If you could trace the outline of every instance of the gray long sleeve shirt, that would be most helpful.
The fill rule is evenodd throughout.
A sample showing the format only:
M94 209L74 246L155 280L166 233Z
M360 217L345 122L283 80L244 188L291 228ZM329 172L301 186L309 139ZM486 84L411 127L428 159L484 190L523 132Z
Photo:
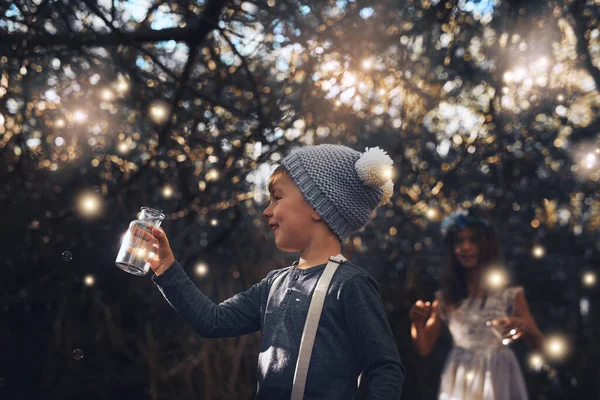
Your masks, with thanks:
M151 277L169 303L200 336L209 338L238 336L262 330L262 344L258 364L258 387L256 399L289 399L303 330L313 292L326 264L303 270L292 267L272 271L259 283L218 305L202 294L188 277L179 263L175 263L161 275ZM368 383L368 399L399 399L405 374L380 296L377 282L364 270L346 260L337 270L329 287L315 340L305 388L305 399L353 399L356 393L358 376L362 372ZM280 274L285 274L274 291L267 307L267 300L272 282Z

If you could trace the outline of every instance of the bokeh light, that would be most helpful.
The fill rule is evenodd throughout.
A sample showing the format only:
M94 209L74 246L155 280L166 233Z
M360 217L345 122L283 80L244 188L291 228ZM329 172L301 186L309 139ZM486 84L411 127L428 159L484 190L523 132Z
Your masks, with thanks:
M215 169L211 169L206 175L207 182L208 181L213 181L218 179L219 177L219 172Z
M128 91L129 90L129 86L128 82L124 79L119 79L116 85L116 90L120 93L124 93Z
M597 157L595 153L590 152L584 157L584 161L583 161L585 168L591 169L597 166Z
M583 274L582 280L584 285L588 287L592 287L596 285L597 279L596 275L594 272L588 271Z
M87 120L88 115L87 114L85 111L81 110L77 110L73 112L73 120L78 123L82 123Z
M426 213L426 217L430 220L435 221L439 219L440 215L439 211L436 209L431 207L427 209Z
M162 190L162 196L165 198L170 198L173 196L174 192L173 188L169 185L165 185Z
M118 149L121 154L126 154L129 150L129 146L127 143L123 142L122 142L118 144Z
M509 282L509 277L506 269L496 266L489 269L486 273L484 277L484 281L487 287L491 289L496 290L507 286Z
M113 99L114 97L114 93L109 89L104 89L102 92L102 99L106 101L109 101Z
M157 124L161 124L165 122L169 116L169 109L167 105L163 102L155 102L150 105L149 110L149 115L152 120Z
M540 259L544 257L546 253L546 249L543 246L539 245L535 245L532 249L532 254L534 258Z
M208 272L208 268L207 264L200 262L202 263L198 263L195 267L195 274L200 277L206 276Z
M393 168L391 167L386 167L382 169L382 175L385 179L389 179L388 180L393 178Z
M95 275L89 274L87 275L85 275L83 279L83 283L87 286L90 287L95 285L96 280L94 276Z
M569 352L569 346L568 342L565 337L561 335L556 334L547 337L545 341L544 346L545 353L548 359L554 361L562 361L568 356Z
M533 353L529 355L528 359L528 363L530 367L534 370L541 370L545 363L545 361L543 357L540 353Z
M79 212L82 216L89 217L94 217L98 215L101 210L101 206L102 204L100 195L93 191L89 191L84 193L78 198L77 203L77 207Z

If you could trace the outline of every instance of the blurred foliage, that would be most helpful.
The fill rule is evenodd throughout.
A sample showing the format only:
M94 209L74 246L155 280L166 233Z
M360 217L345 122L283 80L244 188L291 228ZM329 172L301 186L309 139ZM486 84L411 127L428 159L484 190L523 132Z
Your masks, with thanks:
M177 257L204 292L219 302L261 280L268 270L286 265L292 258L276 250L262 216L268 172L296 145L339 142L358 149L377 145L387 150L395 161L396 192L391 203L379 210L365 229L345 242L345 253L379 279L390 320L409 374L404 399L433 399L449 338L445 337L434 354L422 361L413 350L408 333L407 309L416 298L431 298L446 263L438 222L455 207L475 204L486 210L501 235L507 267L514 282L524 285L533 314L544 331L559 331L570 339L572 351L568 360L538 372L528 371L525 346L517 345L533 399L586 398L599 389L594 377L599 356L598 289L582 284L583 273L598 270L600 245L600 117L600 54L599 1L432 0L408 1L288 1L19 0L0 3L0 174L3 230L1 264L4 268L0 371L3 392L24 398L42 394L48 398L177 398L229 399L250 398L254 390L259 336L209 341L197 338L172 311L149 280L127 275L113 266L121 236L142 205L160 207L168 215L164 225ZM545 248L545 257L532 256L534 244ZM197 263L204 263L208 273L195 275Z

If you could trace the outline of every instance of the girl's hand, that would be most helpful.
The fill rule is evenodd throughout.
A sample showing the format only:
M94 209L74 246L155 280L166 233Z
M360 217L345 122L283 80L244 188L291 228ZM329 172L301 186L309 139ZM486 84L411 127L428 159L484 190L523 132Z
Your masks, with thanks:
M431 304L429 301L425 302L418 300L411 308L409 314L411 321L418 326L422 326L428 318L431 312Z
M520 338L524 334L528 332L528 327L526 322L524 319L517 317L506 317L498 319L492 321L492 325L497 328L504 338L514 341Z

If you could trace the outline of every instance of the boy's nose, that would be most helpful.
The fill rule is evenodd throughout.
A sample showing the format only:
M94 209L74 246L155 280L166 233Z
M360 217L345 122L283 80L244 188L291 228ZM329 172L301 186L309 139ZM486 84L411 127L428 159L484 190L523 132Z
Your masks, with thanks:
M272 214L272 212L270 210L270 206L268 206L263 212L263 216L267 218L269 218Z

